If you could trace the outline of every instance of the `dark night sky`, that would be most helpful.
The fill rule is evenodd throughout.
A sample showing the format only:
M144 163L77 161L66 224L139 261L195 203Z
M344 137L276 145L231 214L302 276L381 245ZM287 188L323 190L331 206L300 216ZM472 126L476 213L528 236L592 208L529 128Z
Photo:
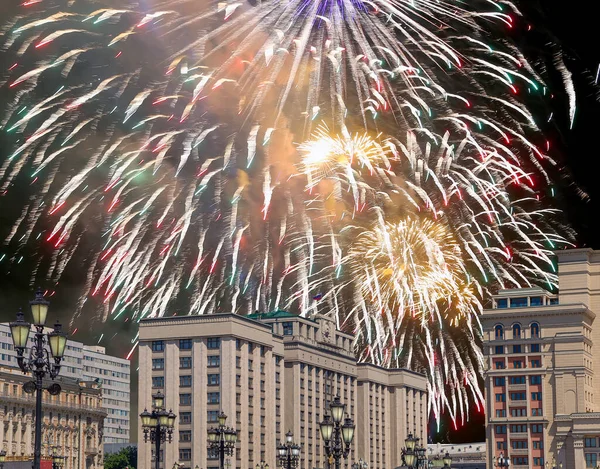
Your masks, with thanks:
M564 181L557 181L557 186L564 186L559 203L567 219L578 233L578 247L587 246L600 249L600 236L596 231L598 213L600 213L600 195L598 138L600 133L600 107L597 88L592 86L600 60L600 53L597 46L598 21L590 7L590 0L573 0L567 4L564 0L522 0L521 9L534 28L533 37L547 37L548 30L555 36L565 52L565 62L573 75L577 89L578 105L574 128L570 130L565 119L557 121L555 127L549 130L549 138L552 142L555 156L566 164L574 181L581 189L589 194L589 200L582 200L573 186ZM71 334L77 327L74 339L95 344L101 332L105 332L105 339L102 343L112 355L125 356L131 347L130 340L135 334L133 325L118 322L103 325L97 319L85 318L77 319L70 327ZM25 305L32 295L33 286L29 284L29 273L25 265L9 268L5 263L0 265L0 321L11 321L17 308ZM78 297L82 278L72 275L62 279L52 300L51 321L57 317L67 324L71 318L73 299ZM465 441L480 441L484 439L483 423L484 417L482 413L473 412L469 423L455 431L446 418L442 423L439 433L435 434L434 441L459 443ZM567 116L567 107L565 97L560 91L560 77L553 88L556 92L555 114ZM538 44L524 33L516 40L525 48L531 46L533 51ZM0 19L6 12L7 2L0 0ZM3 222L3 210L0 210L0 226ZM527 25L521 23L519 31L523 31ZM135 361L131 364L133 369L138 365ZM4 65L0 53L0 66Z

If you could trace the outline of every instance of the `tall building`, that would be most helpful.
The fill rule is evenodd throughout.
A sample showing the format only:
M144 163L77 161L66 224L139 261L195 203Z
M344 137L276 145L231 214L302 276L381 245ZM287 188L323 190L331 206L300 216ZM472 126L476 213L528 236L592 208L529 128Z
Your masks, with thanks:
M84 345L80 342L68 340L63 360L62 359L60 376L80 380L98 380L102 385L102 404L107 412L104 431L104 443L129 443L130 423L130 364L129 360L106 355L104 347ZM9 327L7 323L0 323L0 366L18 368L17 362ZM29 336L29 346L33 345L33 334Z
M249 315L221 314L150 319L140 321L139 413L150 406L152 394L159 390L164 393L166 406L178 415L172 444L163 445L162 467L168 469L176 462L187 468L199 467L217 469L219 460L209 457L206 445L208 429L216 424L221 409L228 415L227 423L239 431L239 439L230 462L233 469L252 469L262 460L276 468L276 447L289 429L293 432L295 441L302 443L300 469L325 467L323 443L319 426L333 397L339 395L357 426L350 459L343 462L345 468L361 457L373 469L384 469L400 466L399 441L403 441L409 430L426 440L426 376L406 370L388 370L369 365L357 364L352 349L352 337L336 329L334 322L321 315L311 319L280 311L274 313ZM139 442L138 469L151 469L152 445Z
M492 307L485 310L482 319L484 331L484 352L486 356L485 389L486 387L488 463L490 468L493 456L509 456L514 469L551 467L563 464L563 468L574 469L595 468L600 460L600 394L597 381L600 374L599 346L600 342L600 324L596 316L600 309L600 252L589 249L574 249L558 252L559 294L555 295L538 288L503 290L493 297Z
M57 396L52 396L47 392L43 391L42 455L42 459L51 461L54 448L65 460L64 469L99 469L103 467L103 455L102 446L103 422L106 412L102 405L101 385L94 381L84 381L58 375L55 381L60 384L62 391ZM33 459L34 445L34 437L35 395L24 393L23 384L32 379L13 367L0 366L0 448L7 452L6 461L27 461Z

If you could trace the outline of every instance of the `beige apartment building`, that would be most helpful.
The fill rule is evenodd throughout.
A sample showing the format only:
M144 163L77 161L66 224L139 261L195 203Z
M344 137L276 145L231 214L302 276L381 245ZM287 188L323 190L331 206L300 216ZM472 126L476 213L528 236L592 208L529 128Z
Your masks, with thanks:
M574 249L557 252L558 261L559 291L557 296L539 288L501 290L493 299L492 308L485 310L482 319L484 331L484 352L486 356L486 371L485 375L487 426L486 430L488 467L492 467L492 458L502 455L510 458L513 469L562 467L566 469L596 468L600 462L600 320L596 317L600 309L600 252L589 249Z
M161 459L163 468L170 469L176 461L184 468L218 468L218 461L209 457L207 447L207 430L216 424L221 409L228 415L227 425L237 428L239 438L234 453L228 460L233 469L252 469L262 461L276 468L276 447L289 429L293 432L295 442L302 444L300 469L326 467L319 425L332 398L339 394L348 414L356 422L356 432L350 456L343 464L347 468L360 458L368 462L370 469L389 469L400 465L400 450L408 429L426 440L427 411L426 376L406 370L387 370L365 364L357 364L352 349L352 336L337 329L334 322L323 316L305 318L286 312L278 312L245 316L221 314L151 319L140 321L139 413L150 406L152 392L160 391L165 394L167 407L177 414L173 443L165 445ZM140 442L138 461L139 469L151 469L152 445Z
M43 396L42 449L42 459L51 461L54 447L65 460L64 469L98 469L103 467L103 453L102 449L103 421L107 412L102 406L102 392L99 384L94 381L79 381L72 378L58 376L54 381L60 384L62 391L55 397L44 391ZM30 376L24 375L20 370L10 367L0 367L0 448L7 452L6 461L27 461L33 459L34 435L35 395L26 394L22 384L31 380Z

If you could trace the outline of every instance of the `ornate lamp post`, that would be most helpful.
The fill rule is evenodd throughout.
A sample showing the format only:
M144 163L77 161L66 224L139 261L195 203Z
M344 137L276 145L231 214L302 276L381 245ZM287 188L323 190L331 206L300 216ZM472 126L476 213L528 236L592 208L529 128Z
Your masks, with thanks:
M3 469L4 467L5 459L6 455L6 451L4 450L0 450L0 469Z
M144 442L150 441L155 444L155 469L159 469L160 461L160 451L161 443L167 441L171 443L174 424L176 416L173 412L164 410L164 396L160 391L152 395L153 400L152 405L152 412L148 412L146 409L140 414L144 436Z
M38 289L35 299L29 303L33 318L33 324L35 328L34 343L29 352L29 357L25 359L25 353L31 328L31 324L25 321L23 311L18 311L16 321L10 323L11 332L14 348L17 354L17 361L19 366L24 373L31 373L35 380L24 384L24 390L29 393L36 392L35 433L33 469L40 469L41 456L42 424L43 417L42 406L43 378L48 374L53 381L58 375L61 367L60 363L63 357L66 346L67 338L63 332L61 324L57 322L52 332L45 334L44 330L49 306L49 302L43 298L43 292ZM60 384L54 383L47 389L53 396L61 392ZM49 345L52 358L46 347L47 342Z
M219 464L220 469L224 469L225 465L225 455L233 456L233 450L237 441L237 431L234 429L226 426L227 415L221 412L218 417L218 427L214 427L208 430L208 450L219 457L220 465Z
M508 456L504 457L503 453L500 453L500 455L498 458L494 457L493 460L493 464L494 466L502 468L503 467L508 468L510 465L510 459Z
M321 435L325 443L325 452L328 459L334 458L335 462L335 468L340 469L341 465L341 458L347 458L354 435L355 427L353 420L348 417L342 419L345 412L346 405L341 402L338 394L330 405L331 419L327 413L324 420L320 424Z
M352 465L352 469L368 469L368 463L367 463L361 458L356 462Z
M52 463L53 469L62 469L64 465L65 459L65 457L58 454L58 450L57 447L53 447L52 452Z
M562 469L563 465L562 462L557 465L556 460L554 457L552 460L552 469ZM548 469L549 465L549 463L550 462L546 461L545 465L547 469ZM600 469L600 463L596 468L596 469Z
M443 458L444 468L446 468L450 469L452 461L452 459L447 451Z
M418 438L415 438L411 432L405 440L405 447L402 451L402 457L404 465L405 465L412 469L418 467L416 463L417 461L417 457L415 452L415 448L417 441L418 443Z
M260 461L260 463L256 464L256 469L269 469L269 464L264 461Z
M288 469L292 469L298 467L299 460L301 447L297 444L293 443L293 435L290 429L286 434L286 440L284 444L283 442L277 447L278 455L278 460L282 468Z
M415 450L414 450L416 455L417 461L417 467L424 469L427 468L427 463L426 448L423 446L416 446ZM419 440L418 437L417 440Z

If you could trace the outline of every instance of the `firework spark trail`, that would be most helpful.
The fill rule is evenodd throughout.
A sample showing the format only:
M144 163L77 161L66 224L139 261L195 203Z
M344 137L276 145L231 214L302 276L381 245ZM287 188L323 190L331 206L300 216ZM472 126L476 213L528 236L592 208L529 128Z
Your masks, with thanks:
M79 252L86 239L99 248L85 260L89 267L77 315L92 306L87 297L102 294L101 318L162 316L182 301L191 315L230 310L240 314L285 307L304 315L322 312L334 315L340 326L355 331L358 356L387 366L404 366L428 372L431 410L438 416L447 408L457 420L466 416L469 395L480 406L483 397L476 381L482 370L482 355L475 345L482 295L498 286L556 283L550 251L565 240L551 224L553 209L546 207L543 192L552 158L536 143L543 140L527 101L545 96L545 83L503 33L519 16L502 3L479 0L459 5L450 0L341 0L337 2L267 1L253 7L236 2L200 7L195 0L166 0L149 13L128 5L112 8L107 0L43 0L42 7L13 19L1 28L3 50L14 59L1 87L8 97L0 121L10 144L0 170L2 192L25 180L34 195L16 217L5 242L16 254L36 237L57 247L47 263L37 262L36 273L54 282L85 254ZM568 73L563 73L574 117L574 96Z

